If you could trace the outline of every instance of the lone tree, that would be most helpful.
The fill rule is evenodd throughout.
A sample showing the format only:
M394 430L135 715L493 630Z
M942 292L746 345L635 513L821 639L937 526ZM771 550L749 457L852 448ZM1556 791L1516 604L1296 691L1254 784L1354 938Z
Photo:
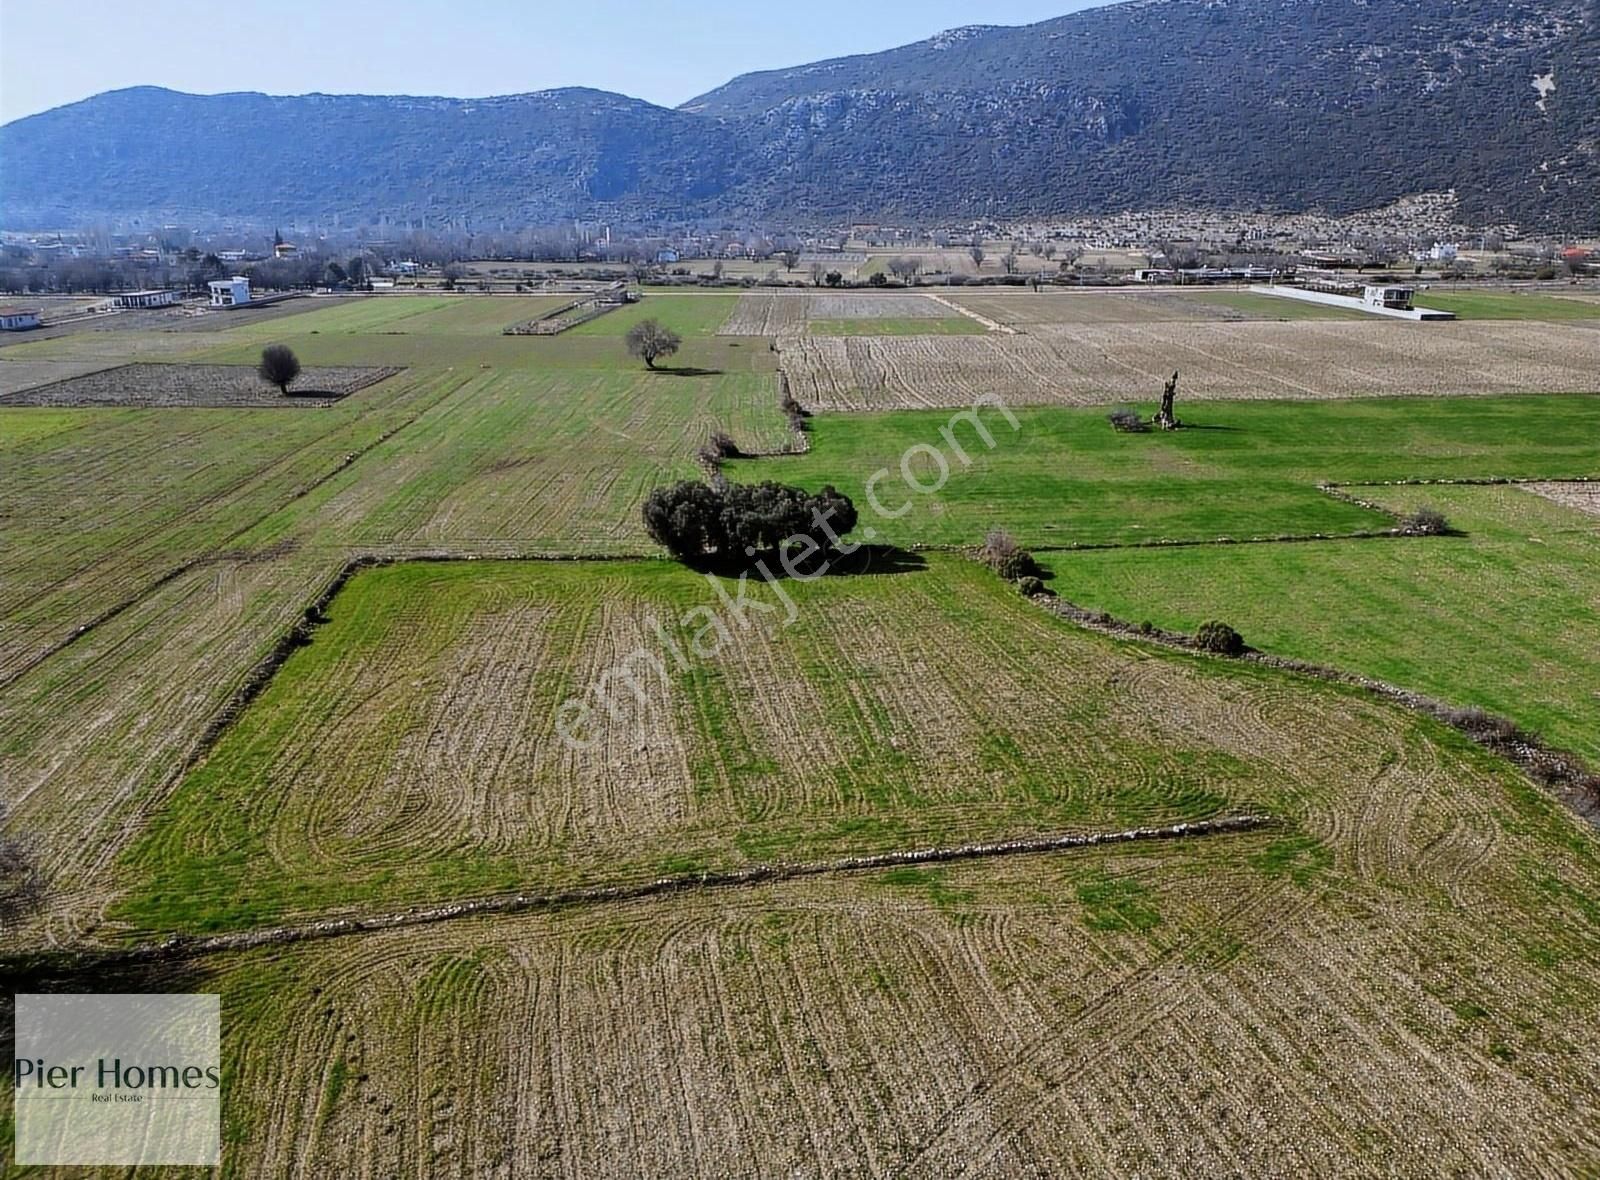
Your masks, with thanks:
M980 245L974 244L970 248L968 252L975 266L980 269L986 257L986 253Z
M644 360L648 368L653 369L658 359L675 354L681 346L681 338L673 331L660 325L655 319L646 319L637 324L627 333L626 342L629 353Z
M282 394L288 396L288 386L301 374L301 365L293 351L285 345L275 344L265 348L262 353L258 373L263 381L278 386Z

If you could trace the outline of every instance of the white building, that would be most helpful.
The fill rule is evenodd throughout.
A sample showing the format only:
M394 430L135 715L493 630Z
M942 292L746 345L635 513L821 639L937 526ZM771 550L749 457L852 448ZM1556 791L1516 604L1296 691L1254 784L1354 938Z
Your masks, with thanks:
M1386 287L1366 285L1363 292L1363 303L1369 308L1375 308L1408 311L1413 309L1413 289L1405 287Z
M174 306L181 302L181 294L174 290L151 289L119 294L115 296L114 303L118 308L144 309Z
M40 327L40 312L36 310L15 308L0 308L0 330L10 331L36 328Z
M211 306L215 308L247 305L251 301L250 280L236 276L229 279L209 282Z

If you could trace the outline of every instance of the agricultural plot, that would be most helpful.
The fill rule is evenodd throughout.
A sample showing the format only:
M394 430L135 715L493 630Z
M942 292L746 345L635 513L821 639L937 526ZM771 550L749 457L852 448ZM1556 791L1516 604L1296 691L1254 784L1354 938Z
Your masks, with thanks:
M1551 322L1600 320L1600 304L1558 294L1535 293L1515 290L1491 291L1451 290L1429 290L1418 294L1418 302L1427 306L1454 312L1463 319L1484 320L1526 320Z
M1278 833L1208 844L898 871L511 919L442 925L229 959L182 987L222 992L238 1173L516 1174L531 1157L571 1175L950 1176L1318 1174L1336 1159L1393 1175L1583 1173L1600 1161L1592 1027L1600 946L1580 892L1596 880L1590 856L1574 846L1535 870L1518 856L1543 857L1553 818L1515 795L1498 820L1478 792L1501 802L1507 789L1478 767L1401 742L1391 768L1347 807L1378 804L1359 825L1326 818L1324 839Z
M1485 395L1532 392L1588 392L1600 385L1600 335L1576 325L1353 323L1311 321L1302 323L1032 325L1026 335L986 335L977 339L903 338L781 338L781 363L796 397L811 410L825 411L967 406L980 394L998 394L1010 404L1100 405L1152 398L1173 370L1182 372L1181 396L1192 399L1243 398L1298 399L1425 395Z
M766 337L805 332L811 301L810 293L749 292L740 296L735 307L719 329L719 334L729 336L755 336Z
M870 319L933 319L948 318L958 314L946 305L925 295L896 293L886 294L866 294L856 293L838 294L818 293L812 297L809 318L816 320Z
M1564 508L1511 486L1353 489L1403 512L1425 503L1439 508L1462 535L1408 542L1352 542L1182 551L1127 550L1060 555L1052 560L1058 591L1078 604L1190 632L1207 619L1224 617L1260 649L1353 670L1511 718L1550 741L1600 763L1600 595L1593 573L1600 565L1600 531L1580 507L1595 511L1596 497L1568 490L1596 485L1549 485Z
M1040 408L1014 410L1015 428L998 407L980 407L977 423L945 411L818 417L811 421L812 447L806 454L727 464L730 479L776 479L813 488L832 483L854 499L879 542L977 546L989 528L1003 526L1032 548L1338 534L1388 529L1394 520L1321 492L1321 482L1496 477L1542 479L1600 474L1600 398L1523 396L1515 398L1206 403L1182 412L1191 429L1130 435L1113 432L1101 411ZM866 481L881 470L870 497Z
M957 287L946 293L947 298L963 307L1001 323L1024 330L1039 325L1073 325L1208 322L1232 319L1280 320L1293 318L1358 319L1360 314L1314 305L1299 305L1246 292L1157 290L1153 291L1099 290L1068 291L1045 289L1035 293L1027 290Z
M718 332L727 336L776 336L807 333L820 336L973 334L986 330L982 324L946 303L927 295L895 293L752 292L741 295L738 304Z
M790 625L733 627L726 645L702 632L721 598L702 576L669 564L476 563L399 565L357 575L328 609L329 622L285 666L173 796L122 865L131 896L117 913L143 931L243 927L314 909L406 904L574 881L642 879L678 864L713 870L764 859L803 859L1075 829L1123 829L1277 805L1353 754L1309 718L1339 715L1364 732L1369 705L1335 693L1293 693L1169 660L1114 688L1120 649L1073 633L976 565L951 557L929 557L926 570L835 577L787 588L795 605ZM583 697L621 662L610 683L613 707L562 722L564 700ZM654 627L695 656L680 668ZM751 591L769 612L784 605L773 591ZM1245 729L1221 720L1240 711L1253 719ZM1166 711L1212 724L1160 720Z
M0 355L0 404L5 404L6 396L39 386L47 385L112 367L109 363L92 359L72 361L12 360Z
M311 368L301 371L287 395L262 380L253 367L146 363L103 369L0 396L0 406L145 408L266 407L324 406L395 375L399 369L377 367Z
M1526 485L1526 489L1565 507L1591 515L1600 515L1600 482L1569 482L1538 483Z

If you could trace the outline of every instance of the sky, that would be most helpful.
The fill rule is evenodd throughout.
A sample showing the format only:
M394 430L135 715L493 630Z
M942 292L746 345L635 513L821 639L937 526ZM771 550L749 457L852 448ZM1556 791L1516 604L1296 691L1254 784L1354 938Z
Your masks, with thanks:
M741 73L890 48L965 24L1030 24L1108 0L811 0L777 5L769 0L581 0L146 0L0 0L0 123L113 89L146 84L199 93L253 90L282 95L312 92L484 96L579 85L620 92L663 105L675 106Z

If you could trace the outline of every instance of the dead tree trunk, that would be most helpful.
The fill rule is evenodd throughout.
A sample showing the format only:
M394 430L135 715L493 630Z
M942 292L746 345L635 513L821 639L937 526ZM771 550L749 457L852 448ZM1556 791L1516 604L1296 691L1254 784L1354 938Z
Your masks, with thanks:
M1180 424L1174 415L1174 403L1179 374L1175 371L1171 379L1165 383L1161 406L1154 423L1163 430L1173 430L1178 428Z

